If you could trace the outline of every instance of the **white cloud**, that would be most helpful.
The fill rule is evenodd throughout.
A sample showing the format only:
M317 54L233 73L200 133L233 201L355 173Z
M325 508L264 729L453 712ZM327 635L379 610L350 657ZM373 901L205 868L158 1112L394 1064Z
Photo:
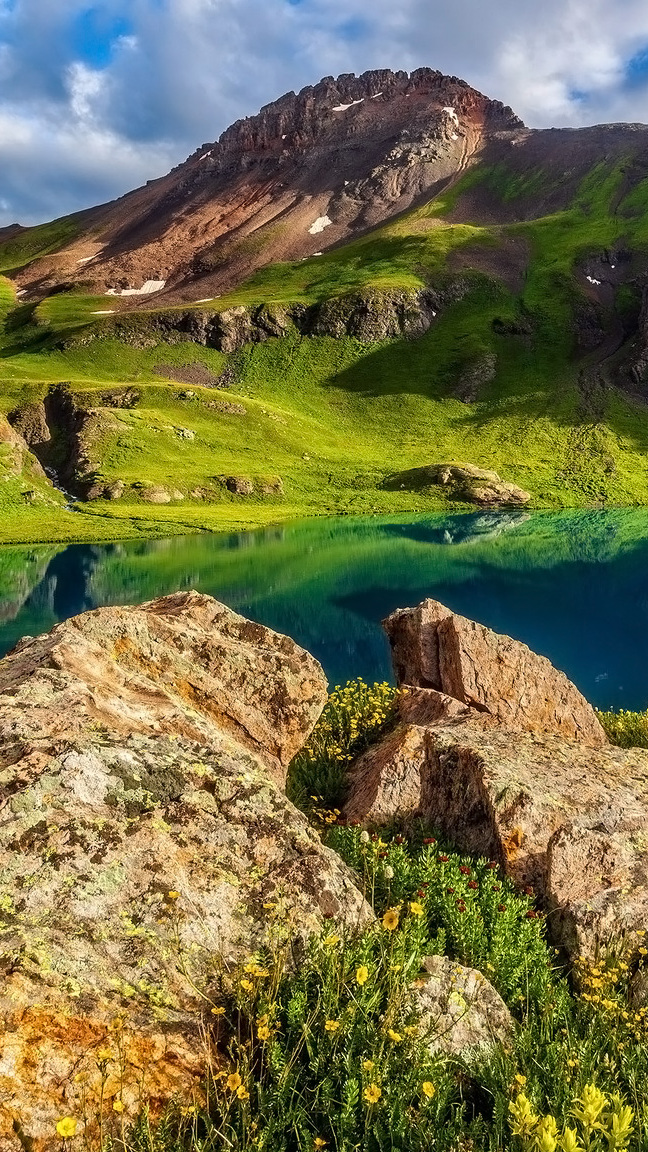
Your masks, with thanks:
M107 199L163 172L205 141L213 141L234 118L255 112L260 105L326 75L375 67L410 68L427 65L461 76L494 97L504 100L533 126L593 123L601 119L648 119L648 86L626 84L627 61L648 44L648 6L644 0L501 0L492 0L486 11L482 0L399 0L300 0L95 0L92 10L99 28L116 29L105 59L98 59L78 37L79 22L89 10L85 0L0 0L0 223L41 219Z

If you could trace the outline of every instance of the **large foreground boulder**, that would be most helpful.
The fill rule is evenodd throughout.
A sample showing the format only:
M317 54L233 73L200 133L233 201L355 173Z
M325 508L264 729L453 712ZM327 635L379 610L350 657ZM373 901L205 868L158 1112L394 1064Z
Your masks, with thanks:
M0 664L0 741L56 741L102 727L113 733L168 734L198 740L207 745L227 732L237 743L259 757L282 786L285 782L287 766L308 737L327 700L327 684L319 662L290 639L242 617L208 596L186 591L137 607L117 607L92 611L62 623L45 636L25 640Z
M499 726L515 730L555 733L598 747L605 746L608 741L594 710L574 685L544 657L533 652L525 645L452 612L441 603L428 599L415 608L397 611L383 623L390 641L395 672L399 684L437 691L463 704Z
M350 926L367 923L372 915L340 859L326 848L280 789L285 763L306 739L324 701L325 682L318 664L291 641L243 619L209 598L188 592L137 608L102 609L59 626L47 637L24 641L0 668L0 1150L59 1147L56 1120L71 1115L90 1139L103 1104L105 1116L134 1116L138 1108L193 1093L203 1067L218 973L266 944L295 946L328 918Z
M531 886L547 909L552 937L572 954L593 954L599 943L648 923L648 750L623 750L609 746L592 709L562 673L521 645L451 613L441 605L428 600L414 610L398 613L386 622L399 681L406 683L399 703L400 723L377 745L369 749L351 767L345 818L369 823L406 822L421 817L460 849L496 859L521 888Z

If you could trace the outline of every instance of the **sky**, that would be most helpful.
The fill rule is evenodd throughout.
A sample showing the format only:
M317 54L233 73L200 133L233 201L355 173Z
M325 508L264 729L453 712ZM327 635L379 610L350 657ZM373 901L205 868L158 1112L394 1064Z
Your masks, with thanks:
M207 0L0 0L0 227L15 222L33 224L103 202L164 173L203 143L215 140L234 119L255 113L262 104L327 76L379 67L409 70L425 65L462 78L492 97L511 105L531 127L579 125L608 121L648 121L648 2L642 0Z

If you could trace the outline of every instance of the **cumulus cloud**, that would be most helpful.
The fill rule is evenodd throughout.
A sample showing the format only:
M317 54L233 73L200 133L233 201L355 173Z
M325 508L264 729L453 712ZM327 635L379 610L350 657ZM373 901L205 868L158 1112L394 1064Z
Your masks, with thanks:
M323 75L376 67L413 68L425 64L461 76L490 95L506 101L532 126L582 124L611 119L648 120L648 87L640 60L648 45L648 8L643 0L501 0L492 0L485 10L482 0L370 0L149 0L0 0L0 224L46 219L109 199L169 169L204 141L213 141L232 120L249 113L286 91L316 81Z

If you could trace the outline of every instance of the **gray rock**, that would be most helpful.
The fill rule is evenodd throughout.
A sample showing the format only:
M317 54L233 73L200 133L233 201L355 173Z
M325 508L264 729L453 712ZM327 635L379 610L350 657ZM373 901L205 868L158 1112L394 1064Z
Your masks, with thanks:
M432 1054L442 1053L446 1055L467 1057L486 1053L495 1047L511 1045L515 1032L514 1021L502 998L489 981L478 971L464 967L444 956L434 956L425 958L423 965L425 975L415 983L414 990L416 1007L421 1014L422 1024L429 1036L429 1049Z

